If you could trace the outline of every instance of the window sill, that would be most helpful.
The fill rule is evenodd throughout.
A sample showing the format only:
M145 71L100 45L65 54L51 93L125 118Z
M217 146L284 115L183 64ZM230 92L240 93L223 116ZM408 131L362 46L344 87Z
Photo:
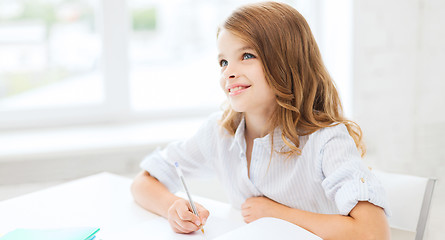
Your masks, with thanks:
M118 124L109 124L93 125L78 127L69 127L38 130L27 130L7 132L0 133L0 162L22 161L62 158L68 156L96 155L101 154L126 153L147 151L147 153L157 146L165 144L174 140L183 139L191 136L199 127L204 119L202 118L192 118L188 119L180 119L164 121L159 121Z

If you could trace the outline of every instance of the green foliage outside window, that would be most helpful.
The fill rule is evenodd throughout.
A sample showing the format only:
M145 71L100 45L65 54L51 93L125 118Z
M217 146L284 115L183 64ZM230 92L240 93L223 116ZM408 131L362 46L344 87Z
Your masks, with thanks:
M46 26L45 29L46 40L50 37L53 25L66 22L75 21L84 21L94 30L94 9L89 5L82 1L74 0L46 1L40 0L21 0L21 10L16 15L6 17L0 15L0 24L6 25L10 23L32 20L37 20ZM65 68L61 66L50 66L41 70L21 70L9 71L5 70L0 72L0 99L17 94L65 80L67 77L72 76L75 72L70 72ZM76 10L75 18L69 18L65 19L57 13L62 8L68 5Z
M93 24L94 18L94 11L90 6L85 3L81 1L69 0L64 0L57 2L46 1L36 0L22 0L22 11L17 15L9 18L5 18L0 15L0 23L5 22L11 22L23 20L30 20L34 19L41 20L45 23L48 28L58 22L63 22L63 19L58 19L57 12L61 6L66 4L73 5L79 10L79 14L75 20L78 21L80 20L87 21Z
M43 71L21 71L9 72L0 76L6 80L0 83L0 87L8 91L0 92L0 99L25 92L31 89L34 89L55 83L63 80L71 74L64 69L55 67L54 68L42 70Z
M133 30L140 31L151 31L156 29L156 9L153 7L149 8L147 8L139 9L132 11L132 20Z

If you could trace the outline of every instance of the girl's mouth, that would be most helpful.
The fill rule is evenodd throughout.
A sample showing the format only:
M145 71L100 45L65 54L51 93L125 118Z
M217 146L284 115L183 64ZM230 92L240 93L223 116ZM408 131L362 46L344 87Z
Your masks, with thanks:
M238 86L231 88L228 89L229 95L229 96L233 96L237 95L241 93L251 87L250 86L250 85L246 86Z

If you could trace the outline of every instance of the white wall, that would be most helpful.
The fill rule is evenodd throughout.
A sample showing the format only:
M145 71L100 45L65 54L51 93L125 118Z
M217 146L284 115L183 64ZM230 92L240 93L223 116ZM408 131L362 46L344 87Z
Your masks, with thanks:
M445 218L445 184L441 181L445 180L445 110L445 33L445 0L355 0L354 5L354 68L353 80L354 118L361 126L364 132L368 150L366 161L371 165L384 170L436 178L437 182L425 239L443 239L443 229Z

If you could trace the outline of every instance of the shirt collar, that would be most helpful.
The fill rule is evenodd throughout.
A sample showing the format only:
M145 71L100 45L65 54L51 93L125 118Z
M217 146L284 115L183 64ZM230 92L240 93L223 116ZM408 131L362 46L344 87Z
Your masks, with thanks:
M286 152L291 150L285 143L282 138L282 131L280 127L274 129L273 133L267 134L267 135L261 138L257 138L254 140L256 144L260 144L270 150L271 146L271 135L273 134L273 141L274 151L279 152ZM234 140L230 146L229 150L232 150L235 145L238 145L242 153L244 153L246 148L245 137L245 120L243 116L235 132ZM307 140L305 135L304 137L300 136L300 141L303 140L300 144L303 142L303 146L306 140ZM288 142L292 142L287 138L286 138Z
M282 131L280 127L276 127L273 132L261 138L259 138L255 139L255 143L260 144L270 150L272 141L272 134L273 136L273 143L274 151L280 152L281 151L287 151L289 150L287 146L284 142L282 138Z
M241 151L245 151L246 146L245 145L245 140L244 136L245 128L245 123L244 116L243 116L235 132L234 139L229 149L232 150L236 143L240 147Z

